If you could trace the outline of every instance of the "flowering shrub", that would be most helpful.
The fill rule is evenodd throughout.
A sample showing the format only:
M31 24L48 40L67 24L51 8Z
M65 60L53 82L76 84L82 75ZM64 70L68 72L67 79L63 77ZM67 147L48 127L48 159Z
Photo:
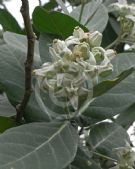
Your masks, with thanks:
M40 1L38 6L34 9L31 19L29 13L29 0L22 0L21 12L24 22L24 28L21 27L13 16L7 9L4 1L0 1L0 22L2 29L0 39L0 169L135 169L135 159L134 142L129 134L130 128L133 124L135 120L134 112L135 110L135 75L134 71L135 59L134 47L135 43L135 7L134 0L125 1L125 0L114 1L108 0L63 0L50 1L44 4Z

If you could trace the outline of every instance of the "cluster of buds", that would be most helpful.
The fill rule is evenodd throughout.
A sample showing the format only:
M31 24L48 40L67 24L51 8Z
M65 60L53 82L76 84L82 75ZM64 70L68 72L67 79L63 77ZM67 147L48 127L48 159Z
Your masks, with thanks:
M101 76L105 76L109 74L113 71L113 66L109 61L115 57L115 52L111 49L106 50L100 47L102 39L102 34L97 31L90 33L85 33L79 26L74 29L73 35L68 37L65 41L57 39L53 40L52 46L49 49L50 55L51 53L52 62L48 62L43 64L41 68L34 70L34 73L37 78L41 90L45 92L51 92L57 97L66 97L70 106L72 106L74 110L78 110L79 102L79 97L81 96L92 95L93 87L98 84L98 78L101 74Z
M112 169L134 169L135 165L135 153L130 145L128 145L130 144L126 145L126 147L121 147L116 149L116 154L117 152L118 158L119 158L117 163L115 167L111 168Z
M110 6L110 10L113 11L117 11L119 15L118 20L119 22L120 20L122 35L122 37L126 37L129 36L130 40L134 41L135 43L135 4L129 4L128 5L127 0L118 0L118 2L116 3L111 4Z

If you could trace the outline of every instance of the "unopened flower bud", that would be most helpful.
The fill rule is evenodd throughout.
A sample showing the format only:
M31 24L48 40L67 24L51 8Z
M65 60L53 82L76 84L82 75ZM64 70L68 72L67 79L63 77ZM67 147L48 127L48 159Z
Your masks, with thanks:
M96 60L93 53L89 51L89 63L92 65L96 65Z
M94 32L89 34L89 42L91 47L93 47L100 46L102 41L102 34L100 32L96 31Z
M55 50L53 49L55 48L49 47L49 51L51 55L52 59L52 61L56 61L60 59L59 53L58 55Z
M74 37L77 38L82 39L86 38L86 35L84 31L78 26L76 27L75 28L73 34Z
M98 64L102 62L100 61L103 61L104 57L103 53L98 49L97 48L93 48L92 50L92 54L93 53L96 60L97 65Z
M61 54L62 53L64 48L66 47L65 42L58 39L54 39L56 40L53 40L52 48L53 46L53 49L57 52L55 53Z
M55 50L57 54L62 55L60 54L71 53L70 49L67 47L65 41L62 41L58 39L56 39L53 41L53 45L52 46L54 50Z
M81 54L83 59L85 60L89 58L89 47L87 43L83 42L80 47L80 50L82 54Z

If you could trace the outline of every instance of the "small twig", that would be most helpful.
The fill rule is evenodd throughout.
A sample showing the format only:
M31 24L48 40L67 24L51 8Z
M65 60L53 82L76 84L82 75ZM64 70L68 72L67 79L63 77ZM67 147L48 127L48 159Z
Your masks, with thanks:
M7 12L8 10L6 6L3 1L0 3Z
M79 17L79 22L81 22L83 12L85 4L86 3L82 1L81 5L81 9Z
M90 152L91 152L96 155L105 159L110 160L114 162L117 162L117 160L102 154L97 152L96 151L92 144L87 142L86 141L86 145Z
M23 98L21 102L16 108L17 112L16 121L18 124L21 123L22 117L24 116L24 112L31 95L32 89L32 72L31 74L32 70L33 60L34 52L35 36L31 23L29 12L29 4L28 0L21 0L22 2L21 10L20 11L22 15L24 21L25 29L26 32L28 45L27 50L27 57L25 63L25 92Z
M37 0L39 1L39 6L42 6L42 4L41 0Z

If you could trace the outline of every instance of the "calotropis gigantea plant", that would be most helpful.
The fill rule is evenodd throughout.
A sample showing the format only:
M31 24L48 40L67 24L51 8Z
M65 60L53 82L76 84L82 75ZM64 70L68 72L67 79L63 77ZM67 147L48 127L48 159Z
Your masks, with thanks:
M130 137L128 130L135 120L135 76L134 71L135 59L135 55L134 51L125 51L127 44L133 44L134 34L134 19L135 15L134 10L133 0L116 2L111 0L55 0L50 0L43 5L43 0L39 1L40 6L36 6L30 19L29 13L28 0L19 0L23 2L21 10L25 25L25 32L7 9L3 1L0 7L0 23L3 28L0 38L0 169L133 169L135 160L134 143ZM111 12L108 10L111 6Z
M100 46L102 41L102 34L97 31L91 33L89 32L84 32L79 26L74 29L73 35L68 37L65 41L57 39L53 40L52 48L51 46L49 49L51 56L53 62L48 62L44 63L40 69L34 70L34 73L37 78L39 86L43 91L48 92L53 92L55 96L60 97L66 97L69 99L70 103L74 109L74 110L78 110L79 104L79 97L84 96L82 95L90 96L89 99L93 97L93 86L97 85L99 81L99 76L106 76L110 74L113 70L113 66L110 61L115 57L116 53L114 50L110 49L106 50Z

